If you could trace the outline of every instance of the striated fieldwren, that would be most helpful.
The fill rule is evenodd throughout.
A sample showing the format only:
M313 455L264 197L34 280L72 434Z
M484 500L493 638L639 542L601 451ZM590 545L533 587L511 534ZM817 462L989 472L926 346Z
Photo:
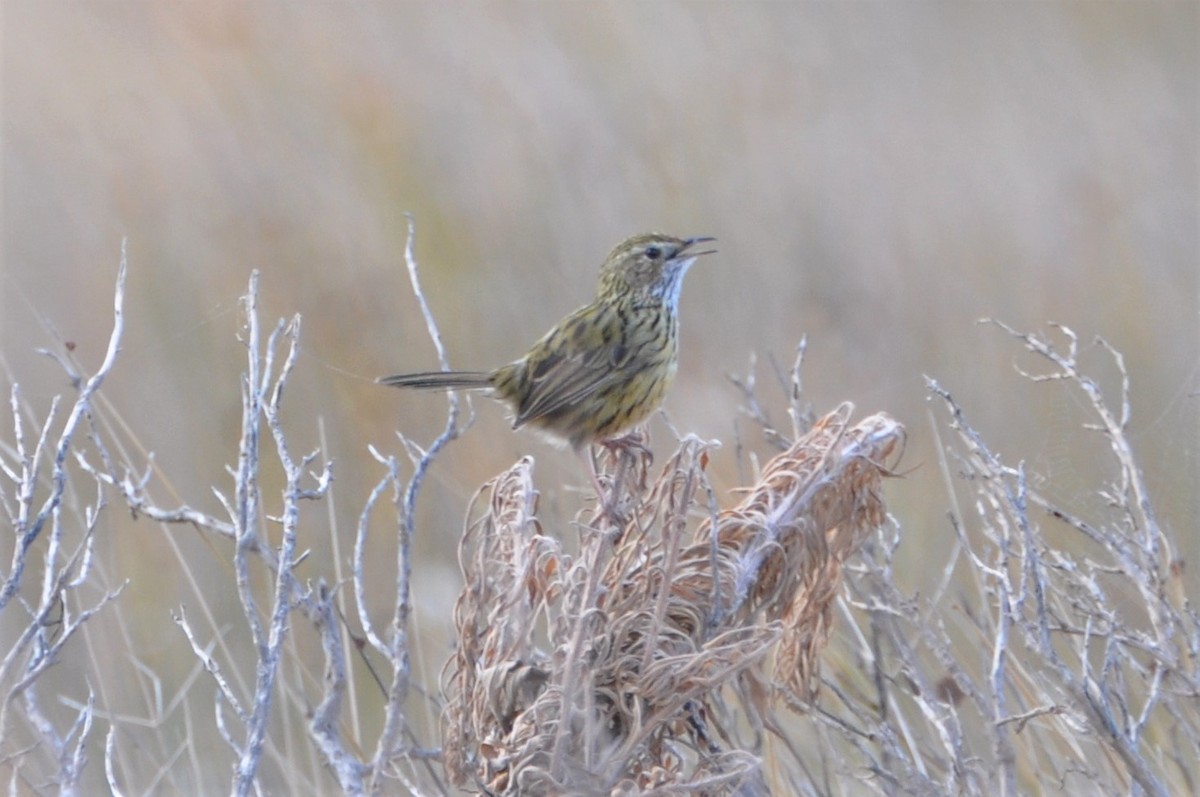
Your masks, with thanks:
M716 240L707 236L683 239L657 233L635 235L614 248L601 267L596 299L565 317L530 348L522 358L491 371L424 372L383 377L378 381L389 386L424 389L487 389L513 409L513 429L528 425L544 430L582 454L589 443L611 439L642 422L660 405L676 373L678 357L678 307L682 282L694 260L715 250L691 251L696 244Z

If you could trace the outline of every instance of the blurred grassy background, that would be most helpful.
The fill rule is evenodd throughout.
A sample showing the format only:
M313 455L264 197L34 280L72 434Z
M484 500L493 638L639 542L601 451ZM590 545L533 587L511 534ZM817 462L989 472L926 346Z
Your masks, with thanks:
M489 367L511 359L567 311L592 297L596 269L612 244L638 230L718 236L720 253L694 268L683 293L682 366L666 408L679 430L726 441L711 468L718 486L734 487L746 472L734 446L738 395L724 379L758 351L760 380L771 380L767 356L788 364L800 335L810 336L804 387L819 412L844 399L897 416L910 430L909 473L890 487L891 506L905 528L904 573L915 592L933 580L951 530L922 376L930 374L951 390L1000 452L1049 477L1046 488L1063 501L1106 478L1076 431L1081 407L1014 376L1017 346L978 317L1032 330L1053 319L1123 351L1133 382L1133 434L1163 521L1188 541L1187 559L1197 560L1200 357L1198 13L1195 3L1122 4L768 3L50 3L18 1L3 5L3 259L0 271L0 363L40 410L69 386L35 347L53 345L48 323L93 367L104 353L120 239L130 242L127 344L105 393L172 483L153 487L160 500L220 512L209 486L228 486L239 424L239 304L250 269L261 269L265 320L301 313L304 353L289 396L294 452L316 448L321 418L338 479L333 513L347 552L360 505L379 473L366 444L399 453L394 428L428 442L443 422L443 399L378 388L376 375L437 367L403 269L404 211L414 213L424 283L455 367ZM555 486L587 484L575 460L527 434L510 435L500 407L478 401L476 426L438 462L423 499L416 588L432 666L443 659L450 605L459 584L453 554L465 502L477 485L526 452L537 456L547 514L571 513L577 500ZM166 612L197 597L175 573L161 530L114 513L106 569L132 583L122 600L141 613L145 662L174 659L183 645ZM183 553L233 611L225 547L177 530ZM309 577L332 573L324 512L308 517ZM1085 355L1111 391L1119 384L1103 357ZM748 450L767 451L755 428L736 422ZM784 421L779 392L762 389L778 422ZM380 525L381 584L392 560ZM661 421L654 422L656 448L673 448Z

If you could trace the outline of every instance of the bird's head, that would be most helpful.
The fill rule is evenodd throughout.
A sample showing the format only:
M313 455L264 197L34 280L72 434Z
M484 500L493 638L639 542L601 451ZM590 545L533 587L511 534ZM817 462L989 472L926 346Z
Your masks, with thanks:
M678 238L659 233L636 235L624 241L612 250L601 269L600 277L599 298L606 299L628 298L661 302L673 308L677 306L683 279L687 271L699 256L716 252L712 250L694 251L697 244L716 240L710 237Z

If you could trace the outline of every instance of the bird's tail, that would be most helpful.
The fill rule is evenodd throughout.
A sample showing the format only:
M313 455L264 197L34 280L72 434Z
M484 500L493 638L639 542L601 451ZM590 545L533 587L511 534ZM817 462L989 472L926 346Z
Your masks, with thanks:
M444 390L459 389L481 389L490 387L487 373L474 371L446 371L442 372L427 372L395 375L382 377L377 380L380 384L397 387L406 388Z

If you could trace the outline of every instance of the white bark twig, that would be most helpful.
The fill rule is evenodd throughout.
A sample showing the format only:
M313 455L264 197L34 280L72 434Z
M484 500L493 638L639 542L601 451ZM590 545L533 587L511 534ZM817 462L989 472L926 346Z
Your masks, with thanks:
M370 766L371 776L368 782L368 791L373 794L380 790L380 776L389 769L391 760L401 752L400 740L406 732L405 708L411 683L411 664L409 648L409 621L412 609L411 572L412 565L411 548L415 530L416 502L425 476L430 466L443 448L458 437L462 430L459 425L460 401L458 394L452 390L448 395L447 419L441 432L427 448L418 454L409 449L415 470L398 502L399 517L395 603L389 638L384 645L384 652L392 669L392 680L387 690L384 723ZM408 215L408 232L405 250L405 261L412 290L420 305L429 336L434 345L439 363L444 370L450 370L438 327L420 286L418 263L414 253L415 228L412 216Z
M82 503L77 517L69 511L64 519L64 501L68 491L68 457L77 443L80 427L90 416L95 396L115 365L125 326L124 305L128 257L123 243L113 300L113 325L103 360L91 378L71 381L79 390L53 441L62 401L54 396L33 448L27 445L19 384L12 384L9 403L13 419L13 447L0 452L14 458L12 465L0 458L0 472L12 485L12 498L5 494L3 504L13 535L11 564L0 583L0 614L25 613L20 629L0 660L0 744L11 727L9 718L19 699L20 712L56 764L52 778L60 793L73 794L78 791L86 759L85 746L95 712L95 697L89 689L87 701L79 705L64 732L43 712L37 683L60 659L87 622L121 594L123 585L84 600L82 590L93 577L95 534L106 504L100 480L93 504ZM41 541L45 543L39 566L31 568L33 547ZM41 579L35 586L24 583L31 572Z

